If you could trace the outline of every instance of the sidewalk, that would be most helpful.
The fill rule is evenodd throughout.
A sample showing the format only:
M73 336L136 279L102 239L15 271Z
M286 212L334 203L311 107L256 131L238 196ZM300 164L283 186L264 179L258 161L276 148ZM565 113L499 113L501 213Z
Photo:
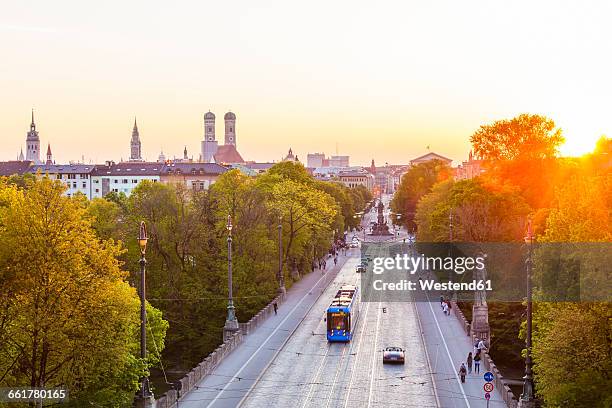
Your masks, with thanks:
M440 406L445 408L474 407L487 407L487 402L484 398L484 392L483 387L485 383L483 376L486 371L482 362L479 374L472 373L467 375L465 384L461 384L457 373L461 362L465 362L468 354L473 348L470 338L466 334L462 325L454 314L448 316L444 314L438 301L417 302L417 308L420 317L422 328L437 391ZM493 408L503 408L507 406L501 396L498 389L493 389L488 407Z
M345 255L338 255L338 264L334 266L331 258L327 264L327 269L324 274L318 269L306 275L289 289L285 300L278 308L278 315L272 315L261 325L246 337L242 344L227 357L217 366L212 374L206 377L190 392L181 398L179 404L179 408L212 407L236 407L247 394L257 379L274 359L277 353L301 322L324 289L334 278L349 258L356 256L358 249L353 249Z

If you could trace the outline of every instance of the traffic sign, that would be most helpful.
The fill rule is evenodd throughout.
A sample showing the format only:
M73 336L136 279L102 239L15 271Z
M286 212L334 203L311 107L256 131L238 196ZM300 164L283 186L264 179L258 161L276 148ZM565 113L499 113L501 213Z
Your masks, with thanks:
M484 396L487 401L490 400L491 396L489 392L486 392Z
M485 392L489 393L493 391L494 387L492 383L488 382L484 384L483 388Z
M494 378L493 373L489 372L486 372L484 375L484 380L487 382L492 382L493 378Z

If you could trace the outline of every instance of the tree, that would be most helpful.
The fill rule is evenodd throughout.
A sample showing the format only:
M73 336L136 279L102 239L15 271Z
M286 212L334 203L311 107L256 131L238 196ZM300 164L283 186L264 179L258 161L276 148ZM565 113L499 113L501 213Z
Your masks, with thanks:
M483 125L470 138L476 156L486 160L525 160L554 158L557 154L559 146L565 141L560 128L555 127L554 121L541 115L529 114L522 114L510 120L500 120L488 125Z
M437 160L433 160L411 167L402 177L399 186L390 204L392 211L401 215L400 223L405 226L409 227L413 226L417 204L422 197L430 192L435 183L448 179L451 175L451 170L444 162Z
M0 183L0 345L0 386L62 387L70 389L71 404L75 406L95 404L101 406L129 405L138 386L138 379L147 372L148 367L159 360L167 325L157 310L148 306L151 337L148 363L139 359L139 299L134 288L129 286L118 258L122 247L114 242L97 239L81 201L62 196L65 188L62 184L45 178L32 184L26 191Z

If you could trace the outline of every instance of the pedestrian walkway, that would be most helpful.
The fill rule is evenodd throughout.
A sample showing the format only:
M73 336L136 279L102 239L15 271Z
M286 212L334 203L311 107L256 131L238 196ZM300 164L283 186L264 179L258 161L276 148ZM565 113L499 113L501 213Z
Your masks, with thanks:
M347 255L339 255L337 265L333 266L333 259L329 258L326 271L316 270L306 275L289 289L284 302L278 306L278 313L269 317L255 330L246 336L242 344L220 363L213 373L202 379L194 389L180 399L180 408L212 407L235 407L239 405L257 379L274 359L278 351L291 335L314 304L322 292L334 278L349 258L358 256L358 249L347 251Z
M461 362L466 362L468 353L473 350L473 345L455 314L445 315L437 299L430 302L418 302L417 307L436 388L440 407L448 408L481 407L487 407L487 403L484 397L485 392L483 388L485 382L483 376L486 371L481 363L480 373L467 374L465 383L461 385L458 373ZM493 408L502 408L507 406L498 390L494 388L488 407Z

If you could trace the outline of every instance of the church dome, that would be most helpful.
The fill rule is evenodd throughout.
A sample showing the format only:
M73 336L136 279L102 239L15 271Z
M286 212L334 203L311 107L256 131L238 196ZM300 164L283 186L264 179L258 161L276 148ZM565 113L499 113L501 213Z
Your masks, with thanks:
M229 111L231 112L227 112L224 116L224 120L236 120L236 116L233 112Z
M205 113L204 117L205 121L206 119L210 119L214 120L215 118L215 117L214 113L213 113L209 111L206 113Z

